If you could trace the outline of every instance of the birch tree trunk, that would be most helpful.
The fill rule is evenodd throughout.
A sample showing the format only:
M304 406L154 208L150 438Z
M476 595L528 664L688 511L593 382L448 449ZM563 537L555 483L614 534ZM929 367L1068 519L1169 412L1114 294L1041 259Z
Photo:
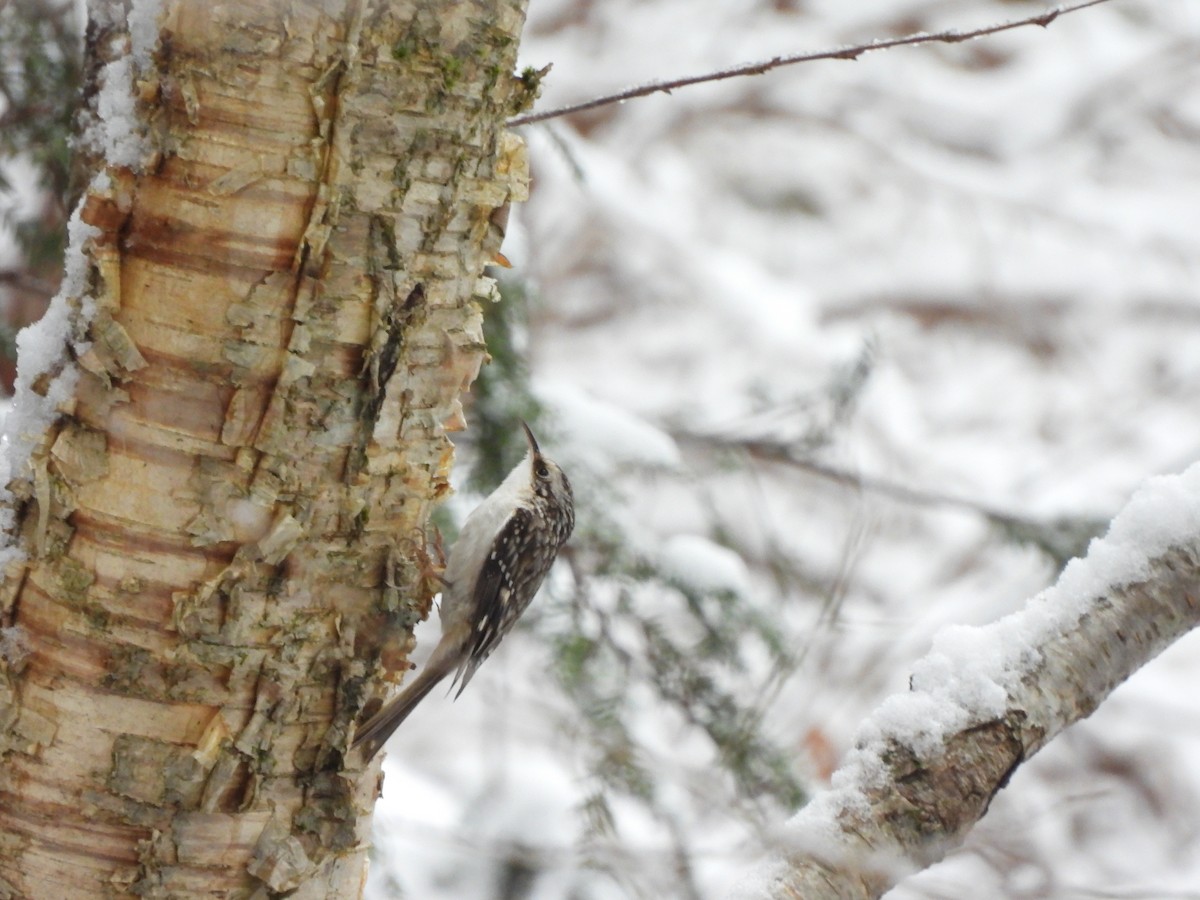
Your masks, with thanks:
M352 725L385 670L395 680L406 667L412 627L430 608L423 534L431 508L446 492L452 450L444 431L463 425L459 399L485 357L478 303L493 300L493 285L480 275L502 237L496 211L525 194L524 150L501 123L532 100L535 80L512 77L524 0L469 0L435 3L314 0L280 3L165 0L147 39L151 3L134 3L135 24L101 73L98 168L72 230L80 267L50 313L66 320L70 348L22 369L17 408L22 422L52 421L12 439L14 536L0 595L0 897L298 897L354 897L361 891L378 770L347 771L343 759Z

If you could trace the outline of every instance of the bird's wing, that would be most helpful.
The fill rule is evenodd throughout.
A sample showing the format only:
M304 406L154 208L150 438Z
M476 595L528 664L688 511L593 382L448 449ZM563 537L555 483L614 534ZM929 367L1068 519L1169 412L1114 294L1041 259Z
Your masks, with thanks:
M474 615L471 620L475 623L473 632L467 641L469 652L464 658L455 677L458 697L479 665L488 657L524 610L532 596L517 596L521 578L517 568L528 555L528 548L533 536L533 512L518 506L499 530L476 581L473 597Z

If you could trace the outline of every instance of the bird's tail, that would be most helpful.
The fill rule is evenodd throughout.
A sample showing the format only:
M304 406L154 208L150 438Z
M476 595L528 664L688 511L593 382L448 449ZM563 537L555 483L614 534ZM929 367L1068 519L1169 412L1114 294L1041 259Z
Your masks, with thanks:
M364 763L370 761L400 724L404 721L416 706L453 668L453 660L448 656L436 652L414 681L397 697L386 705L357 730L350 750L361 750Z

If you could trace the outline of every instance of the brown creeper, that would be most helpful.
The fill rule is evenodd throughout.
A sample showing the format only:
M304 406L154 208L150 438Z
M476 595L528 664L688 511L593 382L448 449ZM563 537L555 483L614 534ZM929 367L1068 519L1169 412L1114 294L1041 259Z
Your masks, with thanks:
M443 634L428 662L412 684L362 726L354 737L353 748L362 748L364 761L370 759L431 689L453 670L459 696L480 666L526 610L574 525L573 493L568 479L558 465L542 455L531 429L522 422L530 450L498 488L469 515L452 550L444 574L445 587L440 607Z

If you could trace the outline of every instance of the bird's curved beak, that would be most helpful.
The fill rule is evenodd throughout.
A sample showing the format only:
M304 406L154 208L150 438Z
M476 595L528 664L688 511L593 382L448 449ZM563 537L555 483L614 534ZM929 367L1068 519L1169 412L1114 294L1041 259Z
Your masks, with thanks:
M541 454L537 440L528 425L522 419L521 424L528 442L530 451L532 455L537 456Z

